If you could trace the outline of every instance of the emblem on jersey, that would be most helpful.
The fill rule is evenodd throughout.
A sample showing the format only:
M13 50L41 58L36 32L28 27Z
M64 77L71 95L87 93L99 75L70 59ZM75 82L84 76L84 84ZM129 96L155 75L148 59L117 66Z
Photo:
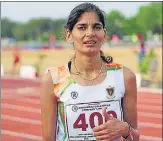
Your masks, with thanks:
M74 91L72 93L71 91L71 96L74 100L75 99L78 97L78 93Z
M72 110L73 112L77 112L78 108L77 106L72 106Z
M112 99L115 98L114 91L114 87L113 87L109 85L110 86L106 89L108 93L107 96L108 99Z

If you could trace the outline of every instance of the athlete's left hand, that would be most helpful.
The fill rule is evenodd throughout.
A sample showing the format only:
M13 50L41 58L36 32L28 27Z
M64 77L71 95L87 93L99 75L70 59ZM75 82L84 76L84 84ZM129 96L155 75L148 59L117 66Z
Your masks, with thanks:
M115 118L107 113L106 111L106 107L102 109L102 113L106 120L106 122L105 123L98 126L94 128L93 127L94 136L95 136L97 140L104 141L112 141L119 138L124 135L128 134L129 130L128 124L125 122L118 120L120 119Z

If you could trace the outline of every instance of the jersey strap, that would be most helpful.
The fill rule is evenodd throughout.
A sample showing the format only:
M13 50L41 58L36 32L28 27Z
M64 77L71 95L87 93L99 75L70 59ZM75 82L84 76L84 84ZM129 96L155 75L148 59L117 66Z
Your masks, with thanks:
M110 64L106 64L105 67L106 67L108 71L115 70L115 71L118 70L122 69L123 65L116 63L112 63Z
M70 74L66 67L67 66L58 66L60 67L55 67L48 70L51 74L53 82L54 89L54 93L56 97L55 97L58 102L59 100L59 98L69 86L73 83L75 82L70 78Z

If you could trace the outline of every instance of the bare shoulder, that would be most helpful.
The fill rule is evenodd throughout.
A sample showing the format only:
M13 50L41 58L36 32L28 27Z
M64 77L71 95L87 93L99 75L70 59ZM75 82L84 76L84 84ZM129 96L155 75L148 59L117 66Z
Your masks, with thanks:
M50 73L49 72L45 74L41 77L41 84L47 84L47 85L52 83L52 79Z
M124 76L125 81L130 81L128 82L135 81L136 80L136 76L134 72L129 68L125 66L123 66L123 70Z
M128 96L128 95L132 96L135 95L136 97L137 92L136 77L135 73L129 68L125 66L123 66L124 81L126 94L124 94Z
M45 74L44 74L41 79L41 93L42 95L46 94L47 96L48 93L51 94L53 93L53 83L52 78L50 73L49 72Z

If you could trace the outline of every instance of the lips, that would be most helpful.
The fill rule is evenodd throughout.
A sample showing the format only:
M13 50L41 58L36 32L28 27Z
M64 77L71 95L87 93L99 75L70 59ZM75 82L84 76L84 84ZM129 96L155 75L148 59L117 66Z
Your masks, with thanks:
M85 41L84 44L96 44L96 41L92 40L88 40L90 41Z

